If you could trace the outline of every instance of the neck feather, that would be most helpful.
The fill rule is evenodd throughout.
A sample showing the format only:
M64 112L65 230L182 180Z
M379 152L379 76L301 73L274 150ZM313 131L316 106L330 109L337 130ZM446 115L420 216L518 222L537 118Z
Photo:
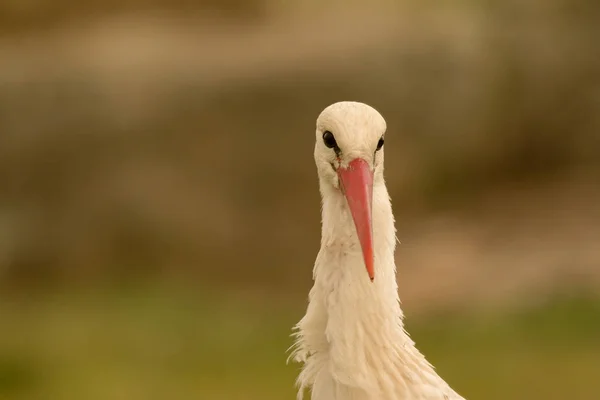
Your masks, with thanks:
M375 264L375 281L371 282L366 271L351 215L344 197L338 190L320 185L323 198L321 247L314 268L314 285L309 295L309 304L306 316L297 324L296 341L292 357L305 365L298 379L301 398L304 387L312 389L312 400L331 400L410 399L414 398L433 399L452 399L457 398L416 348L404 329L397 288L394 254L396 239L393 215L386 186L382 183L373 187L373 220Z

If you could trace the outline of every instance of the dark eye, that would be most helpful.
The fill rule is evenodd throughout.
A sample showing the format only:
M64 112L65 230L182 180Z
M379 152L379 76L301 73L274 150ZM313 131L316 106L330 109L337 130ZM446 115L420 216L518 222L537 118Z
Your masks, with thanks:
M337 143L333 134L329 131L325 131L323 134L323 140L326 147L331 148L335 148L337 147Z
M383 135L379 140L377 146L376 151L378 151L382 148L384 144L384 140Z

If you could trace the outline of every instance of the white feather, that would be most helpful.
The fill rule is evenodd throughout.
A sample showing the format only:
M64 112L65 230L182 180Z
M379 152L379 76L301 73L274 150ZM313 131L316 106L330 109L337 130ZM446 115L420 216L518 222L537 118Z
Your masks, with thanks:
M312 400L458 400L462 398L447 385L417 349L404 328L397 288L394 254L397 239L390 200L383 177L383 150L375 151L377 143L386 130L385 120L376 110L362 103L342 102L331 105L322 112L317 121L315 159L318 169L322 199L322 239L313 274L314 284L309 295L309 302L306 314L295 327L296 340L290 357L303 365L297 381L299 387L298 400L310 388ZM375 264L375 281L371 282L366 272L361 249L345 197L340 191L336 169L357 157L365 159L374 170L373 205L373 224ZM341 161L322 141L322 133L327 130L333 132L338 144L343 151Z

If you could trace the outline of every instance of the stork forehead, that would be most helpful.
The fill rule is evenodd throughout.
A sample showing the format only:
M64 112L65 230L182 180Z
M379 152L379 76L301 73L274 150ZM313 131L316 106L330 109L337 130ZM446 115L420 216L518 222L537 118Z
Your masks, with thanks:
M377 140L386 130L386 122L379 112L370 106L363 103L355 102L339 102L331 105L323 110L317 120L317 139L325 131L329 130L335 135L337 140L341 140L347 142L351 142L369 140Z

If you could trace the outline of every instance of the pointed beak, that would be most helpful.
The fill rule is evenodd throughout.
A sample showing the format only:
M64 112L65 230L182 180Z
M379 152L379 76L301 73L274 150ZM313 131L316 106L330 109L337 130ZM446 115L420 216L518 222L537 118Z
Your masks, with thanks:
M361 247L366 268L370 279L374 281L374 262L373 241L372 218L373 178L373 173L366 161L360 158L356 158L349 163L348 168L338 168L338 175L340 179L342 190L347 200L356 229L357 234Z

